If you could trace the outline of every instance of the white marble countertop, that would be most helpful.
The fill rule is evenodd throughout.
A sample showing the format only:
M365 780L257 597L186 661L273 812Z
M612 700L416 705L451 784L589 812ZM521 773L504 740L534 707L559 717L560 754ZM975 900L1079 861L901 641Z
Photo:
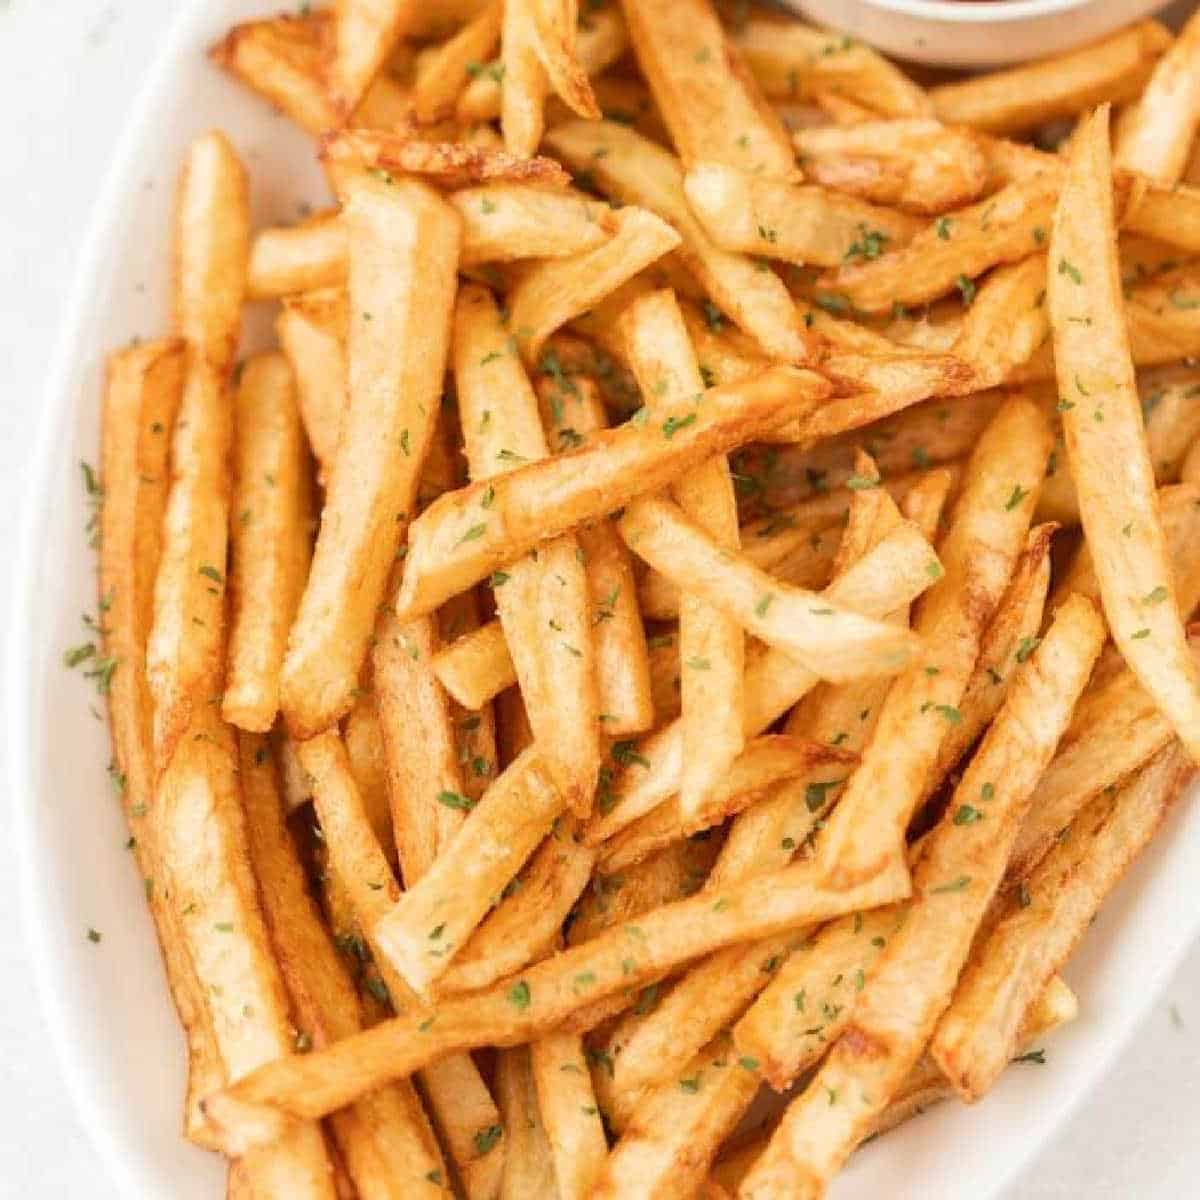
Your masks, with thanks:
M91 205L119 132L169 22L185 0L0 0L0 113L4 113L0 201L0 358L4 366L6 402L0 405L0 558L11 561L21 505L40 501L24 494L24 469L40 406L44 377ZM1199 946L1190 955L1102 1085L1012 1188L1005 1200L1046 1200L1087 1195L1090 1200L1174 1200L1200 1192L1200 983ZM44 1197L85 1196L92 1200L116 1200L117 1195L73 1111L50 1047L33 988L11 869L0 872L0 1005L0 1196ZM0 588L0 627L7 626L8 587ZM9 816L6 804L0 808L0 845Z

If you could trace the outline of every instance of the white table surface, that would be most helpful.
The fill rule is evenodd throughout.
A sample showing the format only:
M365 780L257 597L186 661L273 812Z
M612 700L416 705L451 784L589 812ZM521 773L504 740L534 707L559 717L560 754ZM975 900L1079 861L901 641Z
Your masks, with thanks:
M0 0L0 357L4 380L0 419L0 561L12 559L21 505L40 501L23 493L25 460L39 414L45 365L50 357L90 207L143 76L182 0ZM1200 1192L1200 954L1198 946L1187 959L1103 1085L1011 1190L1004 1200L1038 1200L1086 1195L1092 1200L1174 1200ZM117 1200L72 1108L50 1048L33 989L11 869L0 874L0 1079L0 1197L87 1197L91 1200ZM6 586L0 589L0 628L6 628L10 597ZM0 846L10 814L0 805Z

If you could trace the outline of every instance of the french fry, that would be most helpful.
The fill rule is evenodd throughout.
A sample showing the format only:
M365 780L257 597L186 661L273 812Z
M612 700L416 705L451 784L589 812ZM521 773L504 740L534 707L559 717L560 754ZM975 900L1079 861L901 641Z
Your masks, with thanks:
M396 603L401 619L423 614L536 546L583 522L604 515L643 493L657 490L707 458L753 439L758 432L773 427L786 412L810 412L829 389L815 374L791 368L775 368L745 383L706 391L701 404L680 406L661 422L632 422L596 435L587 445L552 459L523 466L493 480L474 483L438 499L411 526L403 583Z
M792 138L807 177L815 183L878 205L890 205L911 213L931 215L958 208L979 198L989 183L989 162L977 136L967 130L948 127L933 119L910 118L905 120L859 122L849 126L824 126L797 131Z
M250 358L240 375L234 405L234 489L231 527L232 563L229 579L231 602L228 664L221 706L224 719L239 728L261 732L271 729L278 711L279 677L288 632L306 578L309 565L312 481L290 365L280 353Z
M547 1131L542 1121L531 1062L530 1047L520 1046L499 1051L497 1058L496 1088L507 1137L504 1173L500 1188L502 1200L526 1196L557 1196L554 1159Z
M870 261L848 264L821 279L821 286L845 304L866 312L886 312L894 303L916 304L939 298L958 287L968 301L974 296L973 278L990 267L1027 258L1045 244L1059 191L1056 181L1039 176L1026 183L1013 183L989 198L934 222L902 247Z
M728 41L709 0L624 0L623 8L637 60L678 153L686 166L707 159L757 174L785 179L797 175L794 154L784 127L767 102L733 44Z
M856 257L874 258L887 246L904 244L923 227L920 219L867 203L838 197L821 188L752 175L720 163L698 162L686 174L683 188L694 213L713 240L725 250L832 268Z
M152 619L154 580L161 553L163 514L167 496L169 437L180 401L186 366L186 347L181 338L157 340L116 353L110 358L102 412L102 441L99 609L104 648L95 665L97 681L106 677L113 756L112 773L130 829L130 846L142 878L153 881L163 868L154 837L154 791L155 772L151 736L151 702L144 668L146 641ZM188 1043L188 1079L183 1130L191 1140L203 1139L199 1098L224 1083L225 1072L204 1000L174 913L161 886L147 886L147 901L154 921L168 983ZM89 643L75 653L95 657L95 647Z
M894 530L858 562L831 583L823 596L866 615L882 616L909 602L933 582L937 560L927 542L910 523ZM610 808L586 828L585 840L595 845L677 793L682 775L682 733L679 721L636 741L633 751L624 755L628 764L613 782ZM745 678L745 729L747 736L758 736L814 687L818 678L781 651L766 649L748 656Z
M299 746L301 764L312 779L314 803L328 854L328 870L336 879L358 934L370 948L378 973L374 998L398 1011L428 1013L379 949L373 933L380 920L394 909L400 889L368 821L339 736L325 732ZM495 1196L506 1150L502 1136L489 1133L498 1123L498 1112L469 1055L452 1055L426 1066L418 1075L443 1140L472 1200Z
M1200 91L1197 87L1197 59L1200 24L1193 18L1186 25L1158 62L1132 110L1133 115L1116 140L1113 159L1118 166L1135 171L1168 187L1178 182L1183 174L1200 120Z
M280 297L340 285L345 282L347 256L345 227L334 209L314 215L294 225L271 227L257 233L252 242L247 269L247 298L254 300Z
M570 806L583 816L590 812L600 760L598 696L587 576L575 537L567 535L540 546L530 558L512 562L492 576L497 607L529 720L543 760ZM511 348L511 338L494 300L486 289L468 285L461 289L454 314L454 373L468 460L475 485L500 478L516 464L548 459L549 450L531 383ZM490 482L480 502L485 514L491 507L496 487ZM515 302L511 319L518 319Z
M641 81L623 75L607 73L591 78L592 89L603 119L615 121L629 125L648 138L665 146L670 146L670 138L656 107L652 95ZM547 109L547 127L551 128L558 123L573 119L574 114L559 102L552 100ZM615 10L600 10L607 13Z
M241 733L239 753L249 852L263 905L266 924L292 1004L297 1049L327 1045L363 1029L362 1005L345 965L339 957L307 885L305 874L288 830L271 756L264 739ZM402 1081L363 1097L348 1109L331 1117L333 1136L359 1193L375 1200L399 1200L427 1182L431 1173L445 1171L441 1153L410 1081Z
M811 865L802 863L749 881L670 904L644 915L636 925L612 929L483 992L443 1001L431 1026L424 1010L396 1018L323 1051L273 1064L206 1100L205 1110L219 1144L235 1152L276 1137L288 1119L320 1117L391 1079L404 1076L457 1049L484 1044L502 1046L527 1042L551 1030L579 1009L669 972L672 968L726 945L830 918L840 913L890 902L904 892L904 880L898 872L885 871L857 889L834 891L821 886Z
M348 710L397 544L415 502L420 470L430 444L448 349L450 313L456 281L459 220L452 210L419 182L387 184L362 175L349 184L345 214L350 254L349 395L338 460L331 478L309 579L290 638L282 675L282 706L291 731L300 736L318 733Z
M236 1080L265 1062L293 1056L295 1035L280 974L272 954L248 853L236 748L232 734L209 705L197 710L160 777L155 800L155 840L162 857L165 877L158 883L168 895L204 1000L228 1081ZM317 1124L303 1121L286 1130L277 1141L247 1154L244 1170L264 1188L274 1188L283 1194L333 1200L332 1175L322 1134Z
M450 113L458 96L469 80L472 65L487 59L499 41L502 10L501 0L492 0L480 13L439 46L432 50L419 65L412 97L413 108L418 121L428 124L433 123Z
M681 239L672 227L649 211L631 206L614 214L616 229L611 238L603 245L567 259L531 267L508 296L512 324L523 357L530 362L536 361L548 336L574 316L590 308L638 272L678 246Z
M728 769L727 774L712 785L694 810L685 808L680 797L671 798L637 820L624 827L604 844L600 869L613 874L643 859L650 853L682 837L689 836L720 823L764 798L772 789L785 780L817 773L840 772L843 779L854 766L857 757L827 745L779 734L761 736L750 742Z
M577 841L575 817L564 813L556 822L521 874L514 877L498 905L483 920L436 986L440 995L486 987L540 957L556 946L565 920L589 882L596 857L595 851Z
M442 684L458 703L468 708L478 708L518 681L500 622L494 620L464 635L437 652L432 661L433 670Z
M951 347L953 355L975 365L979 383L984 386L1002 383L1017 368L1029 361L1041 345L1048 341L1050 329L1046 303L1046 257L1039 253L1016 263L995 268L980 286L974 300L964 316L960 330Z
M377 700L373 692L363 692L343 722L343 738L352 775L358 788L371 827L389 862L394 867L398 860L391 811L384 736L377 710ZM294 747L284 737L280 743L288 750L296 773L303 775ZM279 753L281 771L286 778L284 755ZM305 784L305 799L311 799L311 789ZM289 802L289 813L295 807Z
M742 1183L740 1194L748 1198L771 1195L780 1178L798 1195L819 1195L913 1068L946 1003L969 952L974 933L1003 874L1007 857L1038 777L1050 759L1103 642L1103 626L1091 605L1081 599L1061 608L1042 645L1011 687L1005 704L960 783L943 819L926 840L913 879L915 902L859 996L851 1020L813 1080L789 1108L764 1153Z
M680 586L733 617L737 623L762 642L782 649L824 679L845 680L863 675L899 674L906 670L918 648L911 632L861 616L804 590L781 584L732 551L722 550L668 500L647 497L631 503L618 526L629 547ZM684 669L709 669L685 660Z
M327 483L331 477L347 401L346 331L348 318L345 291L340 288L327 288L284 298L276 323L277 336L292 368L300 413L306 435L318 464L320 482Z
M564 798L532 747L503 772L469 813L457 835L422 876L373 927L371 937L415 992L428 995L435 980L444 973L500 894L546 834L564 806ZM470 803L458 793L442 792L437 798L439 803L461 809Z
M1076 946L1102 902L1159 827L1167 810L1194 770L1187 754L1175 743L1161 750L1144 770L1113 796L1101 794L1073 820L1067 836L1058 842L1025 883L1026 905L1018 899L980 947L933 1034L930 1052L958 1094L970 1102L984 1095L1011 1056L1025 1008Z
M552 1033L533 1043L529 1051L540 1116L549 1143L559 1200L588 1200L608 1154L608 1147L587 1067L583 1043L578 1034Z
M632 559L610 521L599 521L578 530L576 536L584 561L593 613L593 635L599 716L607 736L616 737L644 731L653 724L654 711L652 707L645 632L642 623ZM571 377L565 373L555 351L547 351L539 362L538 396L543 425L552 445L561 453L587 440L591 435L608 427L607 415L595 384L585 377Z
M192 144L182 176L176 214L178 249L175 303L178 328L188 344L188 368L172 439L171 482L163 523L160 564L155 584L154 617L146 643L146 672L153 703L153 744L157 770L163 770L197 710L219 690L223 656L224 593L228 531L229 489L228 458L231 436L231 411L224 387L236 347L244 285L248 219L246 174L228 142L218 133L209 133Z
M558 188L565 187L570 179L560 165L546 158L521 158L489 146L459 142L427 142L388 132L356 128L342 130L322 137L320 152L321 160L337 174L363 169L376 172L388 179L411 175L423 178L432 185L452 189L495 182L534 184Z
M671 224L683 240L675 253L723 313L753 337L768 356L792 362L808 361L816 349L781 281L771 271L764 271L745 256L722 250L713 242L692 213L683 190L684 170L678 158L633 130L610 121L574 121L557 126L546 135L545 146L576 172L585 171L600 190L625 204L640 204Z
M923 89L869 46L839 34L811 28L793 20L782 20L758 11L748 19L735 25L730 35L762 89L772 98L791 99L813 98L828 92L855 102L875 112L892 118L930 115L932 104Z
M998 135L1017 133L1062 117L1074 116L1078 111L1107 100L1116 103L1136 97L1149 77L1159 56L1171 44L1171 36L1161 24L1149 21L1125 28L1105 39L1074 51L1033 63L934 87L929 94L938 117L947 123L966 125Z
M333 49L328 71L327 86L335 112L344 118L354 110L397 42L407 30L416 6L405 0L335 0L332 37Z
M683 768L680 786L682 809L692 815L744 748L743 707L744 637L733 615L720 611L688 588L682 597L679 632L680 662L687 668L681 676ZM703 389L704 381L672 292L653 292L635 302L622 322L632 368L648 407L648 416L655 417ZM676 482L673 494L719 554L735 552L739 544L737 505L726 458L718 455L697 467L691 475ZM628 545L629 540L622 520L616 527Z
M1047 419L1027 400L1014 396L1001 408L978 443L966 474L966 481L939 549L944 573L920 609L914 627L925 645L924 657L892 686L859 769L854 773L822 839L818 853L834 881L853 882L878 869L888 859L899 859L906 828L947 729L962 720L959 707L977 656L983 631L1006 587L1027 533L1051 444Z
M1105 613L1116 645L1172 722L1189 752L1200 755L1200 674L1186 646L1154 493L1153 467L1149 459L1121 309L1111 199L1107 109L1099 109L1077 136L1050 243L1049 301L1067 452L1079 495L1081 518L1092 553ZM1107 484L1112 462L1122 463L1123 486L1115 491Z

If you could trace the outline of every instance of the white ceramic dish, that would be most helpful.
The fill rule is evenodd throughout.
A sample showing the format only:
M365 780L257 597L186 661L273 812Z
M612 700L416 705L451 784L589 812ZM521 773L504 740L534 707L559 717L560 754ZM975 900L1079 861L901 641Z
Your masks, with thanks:
M1099 38L1124 25L1164 8L1169 0L783 0L817 23L847 32L889 54L912 61L941 66L978 67L1013 63L1069 50Z
M258 222L292 217L301 201L321 202L325 191L306 138L209 67L202 49L233 20L277 9L278 0L197 0L183 13L154 69L99 201L53 368L31 480L9 648L10 784L22 877L24 915L37 982L66 1079L90 1134L124 1195L137 1200L208 1200L223 1195L223 1166L178 1136L185 1050L168 1000L142 892L124 845L127 834L105 775L109 746L96 699L80 678L62 666L63 649L84 639L79 613L95 608L94 559L83 534L87 516L77 462L95 458L103 357L111 347L167 327L170 200L182 148L192 136L215 124L227 129L250 167ZM1200 808L1183 804L1107 907L1067 973L1082 998L1082 1018L1051 1041L1047 1067L1017 1067L978 1108L943 1105L859 1154L832 1194L838 1200L947 1200L995 1198L1100 1078L1198 930L1200 909L1189 901L1200 872ZM90 925L104 934L98 946L85 937Z

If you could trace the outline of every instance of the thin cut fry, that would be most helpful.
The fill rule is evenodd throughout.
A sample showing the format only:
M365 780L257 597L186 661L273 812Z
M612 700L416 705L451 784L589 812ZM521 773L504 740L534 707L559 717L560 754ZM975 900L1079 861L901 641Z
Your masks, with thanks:
M834 880L853 882L878 869L886 859L901 857L905 831L947 730L963 720L959 707L976 661L983 632L1003 594L1025 539L1051 444L1045 416L1029 401L1015 395L1003 406L980 439L966 474L966 481L938 550L945 572L918 613L914 627L923 639L925 656L890 690L872 739L831 820L818 852Z
M193 717L219 691L223 656L224 593L228 529L231 412L224 385L235 353L244 285L248 217L247 182L243 168L223 135L212 132L192 144L181 182L177 213L178 259L175 303L177 323L190 351L184 389L172 438L172 480L163 521L162 558L155 584L154 615L146 646L146 671L153 703L153 741L157 770L163 770Z
M787 179L796 175L795 159L785 128L760 92L736 48L727 39L709 0L623 0L623 8L637 60L681 159L687 167L701 160L715 161L753 173Z
M468 633L437 652L433 660L433 669L442 684L458 703L468 708L478 708L518 681L500 623L496 619Z
M1103 642L1103 626L1091 605L1079 599L1060 610L1044 642L1014 683L1002 710L956 790L944 817L924 844L913 878L915 903L855 1003L853 1017L813 1080L788 1110L765 1151L742 1183L739 1193L749 1199L777 1194L780 1179L798 1196L818 1196L915 1065L966 960L974 933L1002 876L1007 856L1039 774L1052 755Z
M268 732L278 711L279 677L287 636L306 579L310 555L312 480L290 367L282 354L259 355L246 363L239 380L235 402L235 473L231 528L232 562L229 581L231 598L229 654L222 704L223 719L242 729Z
M508 1135L503 1178L500 1185L500 1200L516 1200L520 1197L557 1197L554 1162L550 1143L539 1109L529 1047L521 1046L499 1051L497 1056L496 1085L501 1112Z
M585 171L600 190L625 204L640 204L671 224L683 240L675 254L724 314L752 336L769 356L794 363L811 360L815 346L781 280L769 270L765 271L745 256L724 251L715 244L692 213L683 190L684 170L678 158L633 130L612 121L572 122L558 125L545 138L546 147L576 172Z
M558 457L523 466L493 480L477 482L437 499L411 526L403 581L396 607L402 619L428 612L450 596L474 584L539 544L583 522L604 515L641 494L661 488L702 461L742 443L778 423L784 413L810 412L827 393L828 385L815 374L791 368L774 368L745 383L707 390L699 403L679 406L661 422L632 422L596 435L587 445Z
M418 121L430 125L450 113L459 94L469 81L471 66L487 59L499 41L502 7L501 0L491 0L476 17L430 53L420 64L412 96L413 108Z
M388 184L361 175L349 184L344 220L348 221L350 256L349 406L345 417L337 465L330 480L309 579L289 641L282 677L282 706L292 732L303 737L324 729L349 709L398 540L412 514L420 471L431 439L445 365L458 250L458 217L433 193L416 181Z
M1062 117L1074 116L1080 110L1104 101L1119 102L1135 97L1151 74L1155 61L1171 43L1171 36L1162 25L1151 21L1127 27L1101 41L1069 53L1021 66L934 87L929 94L938 117L947 123L967 125L996 134L1013 134Z
M930 1051L959 1095L970 1102L986 1092L1011 1056L1025 1008L1083 936L1101 903L1157 829L1171 804L1195 770L1186 753L1175 743L1162 750L1148 766L1113 797L1102 794L1077 816L1067 837L1061 839L1026 882L1027 905L1018 900L987 939L968 968L934 1034Z
M836 196L825 189L757 176L717 163L699 162L688 171L684 181L684 190L694 213L714 241L726 250L831 268L858 257L874 258L886 248L907 243L923 226L921 220L876 205Z
M1113 227L1107 109L1101 107L1077 133L1050 244L1049 300L1064 430L1085 533L1092 552L1106 616L1115 641L1129 665L1172 722L1188 751L1200 757L1200 674L1187 648L1155 499L1153 468L1149 460L1124 324ZM1114 467L1121 471L1121 486L1111 486Z
M580 1036L569 1033L552 1033L531 1044L530 1057L539 1110L550 1148L560 1200L587 1200L595 1194L593 1188L607 1157L608 1147L586 1064L585 1051Z

